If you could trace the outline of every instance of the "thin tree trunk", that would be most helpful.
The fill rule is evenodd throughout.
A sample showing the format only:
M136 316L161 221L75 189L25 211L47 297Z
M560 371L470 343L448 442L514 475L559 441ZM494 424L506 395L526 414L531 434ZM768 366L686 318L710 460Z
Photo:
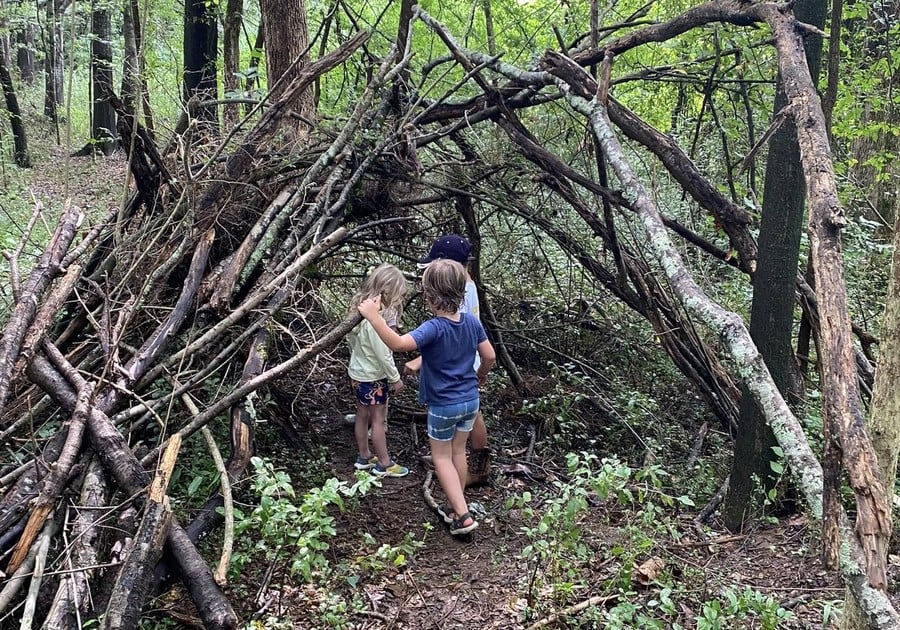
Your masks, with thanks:
M132 0L123 0L122 7L123 26L122 26L124 46L123 55L121 89L120 88L121 99L125 110L132 116L136 115L137 105L140 101L141 96L140 71L140 64L137 40L135 17L133 10Z
M14 146L14 160L18 166L27 168L32 165L27 142L26 132L17 96L9 68L9 59L8 50L4 42L0 54L0 84L3 89L6 107L9 117Z
M45 42L45 86L44 113L56 126L58 123L58 107L63 101L63 45L60 21L57 12L58 7L56 0L47 0L46 5L46 17L44 34Z

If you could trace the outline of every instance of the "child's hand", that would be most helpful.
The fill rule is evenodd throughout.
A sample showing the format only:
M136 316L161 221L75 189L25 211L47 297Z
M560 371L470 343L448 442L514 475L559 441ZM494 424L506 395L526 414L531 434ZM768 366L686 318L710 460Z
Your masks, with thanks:
M391 384L390 388L393 393L396 393L402 390L405 386L405 385L402 379L396 382Z
M488 375L487 373L483 374L479 373L476 373L476 374L478 378L478 387L483 388L486 384L487 379Z
M380 296L363 300L358 306L358 312L365 318L369 320L379 315L381 310Z

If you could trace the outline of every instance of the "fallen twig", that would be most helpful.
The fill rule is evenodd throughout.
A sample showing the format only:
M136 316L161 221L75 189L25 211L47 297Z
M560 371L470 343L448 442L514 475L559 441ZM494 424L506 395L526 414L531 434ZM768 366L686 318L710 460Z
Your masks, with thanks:
M588 599L577 604L552 614L527 627L526 630L534 630L554 625L564 617L572 615L582 611L592 606L595 606L618 598L617 594L613 595L595 596Z

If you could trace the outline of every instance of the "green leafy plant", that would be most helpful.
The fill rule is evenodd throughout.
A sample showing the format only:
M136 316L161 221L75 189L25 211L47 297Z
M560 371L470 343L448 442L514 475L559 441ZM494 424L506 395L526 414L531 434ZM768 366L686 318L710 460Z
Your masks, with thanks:
M407 532L401 542L396 545L390 545L386 543L378 544L377 540L369 533L364 533L363 538L365 546L367 552L357 557L355 562L359 567L374 573L383 572L405 566L409 558L425 545L425 541L416 538L411 532ZM355 586L358 575L347 579Z
M588 510L591 502L613 496L626 503L632 501L631 493L626 487L631 475L631 469L614 459L600 459L593 453L569 453L566 457L568 480L553 482L553 491L539 507L534 505L534 497L529 491L507 499L506 508L519 510L526 524L520 529L530 542L521 550L521 556L529 566L529 578L526 595L529 609L533 608L539 592L548 591L553 599L565 601L576 591L587 586L583 569L593 552L583 539L582 521Z
M287 472L276 470L270 461L255 457L251 461L254 468L253 489L259 497L259 504L248 514L236 513L235 533L239 536L251 529L255 531L255 544L242 553L235 554L232 570L237 571L250 560L255 552L269 559L290 554L290 573L299 575L309 583L318 575L328 576L330 569L325 553L329 547L329 541L336 533L332 510L345 511L344 498L366 494L379 481L370 475L359 475L356 482L352 484L334 478L328 479L321 487L310 489L299 501Z

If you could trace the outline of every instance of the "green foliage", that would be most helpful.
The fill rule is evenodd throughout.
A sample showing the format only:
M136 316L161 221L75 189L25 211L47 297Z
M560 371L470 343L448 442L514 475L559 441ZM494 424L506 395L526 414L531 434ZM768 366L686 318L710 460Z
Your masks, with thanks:
M424 540L417 540L411 532L407 532L399 545L390 545L386 543L378 544L377 540L369 533L363 533L363 539L366 551L355 559L356 565L365 570L372 573L378 573L396 569L405 566L409 558L425 545ZM359 580L359 576L350 576L346 579L351 586L355 586Z
M259 498L259 504L248 514L236 513L235 532L237 536L253 529L255 543L235 554L231 572L238 576L242 567L258 554L269 560L279 556L290 556L290 573L299 575L307 582L312 582L314 578L327 577L330 571L330 565L325 553L329 548L329 541L335 534L333 510L344 511L344 497L362 496L379 481L370 475L360 475L354 484L329 478L322 487L310 489L298 502L290 477L283 471L276 470L270 462L254 456L251 461L254 468L253 489Z
M749 587L724 586L715 598L696 600L696 593L680 586L691 582L688 574L676 580L666 568L652 577L651 594L635 589L646 577L636 575L635 568L651 557L664 539L678 538L678 522L666 509L690 499L671 496L665 486L669 473L655 464L636 471L614 457L600 458L592 453L568 453L565 480L554 481L546 493L523 492L509 497L505 505L510 517L518 517L523 521L522 532L529 541L518 555L526 565L521 583L523 591L523 614L527 620L585 598L584 592L603 595L608 604L586 609L575 618L567 619L567 627L581 627L673 629L684 628L675 621L683 615L684 606L697 611L696 628L716 629L752 627L770 630L780 627L794 616L773 598ZM623 510L615 517L614 540L596 539L597 531L602 529L604 515ZM595 566L603 566L606 578L598 583Z
M530 578L527 588L526 597L530 610L543 592L549 595L554 601L567 601L578 591L588 586L585 565L595 552L583 541L583 522L591 503L612 497L624 504L631 503L633 496L627 485L631 477L631 470L616 459L599 459L594 453L569 453L566 458L568 475L566 481L555 481L551 492L538 504L530 491L506 499L506 510L518 510L524 523L521 530L530 542L521 550L521 557L527 564Z
M794 616L791 612L781 607L776 600L749 587L739 590L729 587L723 591L720 598L704 602L700 615L697 620L697 630L715 630L740 626L744 628L751 619L755 621L754 626L767 630L774 630Z
M553 362L548 362L551 388L535 398L522 400L521 412L532 417L541 424L544 432L551 435L557 443L567 446L585 433L585 425L577 409L577 404L586 397L577 386L583 379L571 364L558 365Z

